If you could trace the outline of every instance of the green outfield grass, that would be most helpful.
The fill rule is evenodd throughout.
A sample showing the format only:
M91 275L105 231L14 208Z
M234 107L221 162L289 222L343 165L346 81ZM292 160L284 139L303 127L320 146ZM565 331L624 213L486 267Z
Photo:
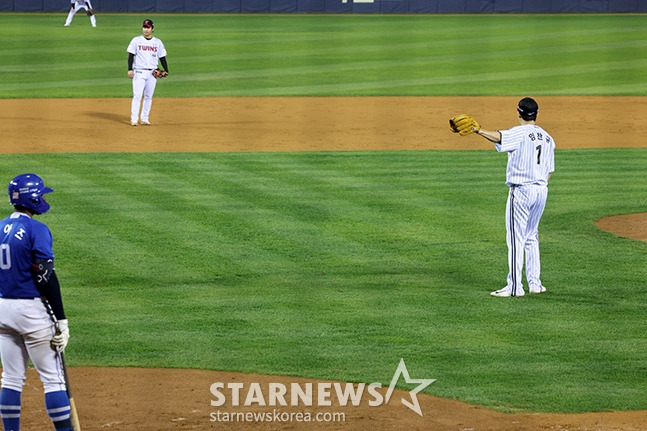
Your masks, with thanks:
M421 95L506 95L513 94L647 95L644 71L647 67L647 15L445 16L441 15L399 16L192 15L152 14L157 34L166 43L173 85L160 86L156 96L168 97L185 96ZM0 34L2 59L0 97L128 97L131 91L126 74L126 48L131 38L139 33L144 14L98 14L98 28L91 28L87 17L78 13L70 28L64 28L65 13L57 14L0 14Z
M647 311L647 244L599 231L593 223L602 216L646 211L647 205L647 149L617 150L559 150L546 213L541 224L543 279L550 293L507 300L487 295L504 284L507 270L505 235L505 155L485 151L351 152L199 154L86 154L2 155L0 169L6 179L28 170L39 173L56 191L51 197L52 211L39 218L51 226L72 334L68 358L70 365L171 367L230 370L388 384L401 357L414 378L437 378L424 392L508 411L574 412L647 408L645 315ZM171 75L155 97L358 95L645 95L646 15L522 16L198 16L153 14L158 34L168 46ZM0 97L130 97L131 88L126 73L126 45L139 31L143 15L100 14L94 30L82 13L65 29L64 14L0 14Z
M0 161L1 172L38 171L54 189L51 212L41 217L53 230L59 276L64 287L73 336L68 355L73 365L96 365L198 368L295 375L388 384L400 358L404 358L413 377L438 379L427 392L506 410L571 411L647 408L644 317L647 312L645 244L600 231L593 224L598 217L646 210L647 186L645 182L647 149L559 151L558 164L541 228L543 279L550 293L514 299L491 298L487 293L503 286L507 272L504 217L507 188L503 183L506 157L495 152L348 152L276 154L188 154L4 155Z

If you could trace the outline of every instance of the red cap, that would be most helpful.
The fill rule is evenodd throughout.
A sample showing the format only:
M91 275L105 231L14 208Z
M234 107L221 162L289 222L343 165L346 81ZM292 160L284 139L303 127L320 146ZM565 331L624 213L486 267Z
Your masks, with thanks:
M154 28L153 20L147 19L143 21L143 27L150 28Z

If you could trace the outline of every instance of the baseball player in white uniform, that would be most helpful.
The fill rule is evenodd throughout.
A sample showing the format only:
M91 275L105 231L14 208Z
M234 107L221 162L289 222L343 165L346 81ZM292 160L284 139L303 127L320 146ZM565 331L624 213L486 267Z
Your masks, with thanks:
M542 293L546 291L540 279L540 256L538 234L538 226L544 211L548 192L547 184L554 169L554 158L555 142L549 134L535 123L538 111L538 105L534 99L527 97L519 101L517 109L520 125L507 130L497 131L489 131L478 128L474 132L493 142L497 151L508 153L508 159L506 173L506 184L509 188L506 210L506 222L509 270L506 287L491 293L492 296L500 297L523 296L525 292L522 280L522 272L525 254L526 278L530 293Z
M4 430L18 431L20 427L21 407L21 397L28 361L31 360L43 383L46 410L57 431L69 431L72 427L70 417L71 408L67 393L61 357L57 352L64 350L69 339L69 331L61 297L60 287L54 267L54 259L52 235L48 227L33 217L47 212L50 207L44 196L54 190L45 186L42 179L34 174L22 174L10 180L8 188L10 202L14 207L14 213L0 221L0 315L0 354L3 368L0 395L0 413Z
M93 10L90 0L71 0L71 8L68 15L64 26L70 26L74 16L79 10L84 9L89 16L92 27L96 27L96 17Z
M150 125L149 117L154 93L157 81L153 75L153 71L158 68L158 61L162 65L165 74L168 74L168 67L166 59L167 52L163 43L161 40L153 36L154 28L154 22L146 18L143 23L142 28L142 35L133 38L127 48L128 56L128 76L132 79L133 93L133 97L131 107L131 126L137 126L138 121L145 125ZM142 92L144 100L142 104ZM141 116L140 115L140 104L141 106Z

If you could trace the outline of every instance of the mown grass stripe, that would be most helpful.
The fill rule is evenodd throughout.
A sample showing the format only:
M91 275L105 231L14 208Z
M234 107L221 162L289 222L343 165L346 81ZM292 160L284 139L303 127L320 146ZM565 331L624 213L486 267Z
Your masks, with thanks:
M289 70L278 68L234 72L193 74L189 76L179 76L174 80L180 83L231 80L282 78L289 76L304 76L309 83L305 85L294 85L264 89L260 86L242 90L231 90L225 89L214 91L205 88L196 95L201 96L251 96L255 95L272 96L281 95L292 96L304 94L363 94L369 90L392 89L400 89L408 87L436 87L461 83L476 83L526 81L538 75L555 78L576 76L580 77L584 74L598 75L602 73L628 71L647 66L647 60L629 60L598 63L580 64L562 67L522 69L490 73L472 74L461 74L454 71L449 75L444 75L421 78L390 80L370 80L359 82L351 78L351 82L334 84L311 84L313 75L330 75L329 67L318 67L310 66L293 68ZM87 87L93 82L95 87L110 87L123 82L124 78L112 78L96 82L90 79L64 80L52 82L3 84L3 91L17 91ZM354 65L337 66L336 70L359 72L373 70L368 64L358 63ZM572 87L568 90L561 90L554 88L541 89L541 94L586 94L586 92ZM601 89L595 94L613 94L614 88L606 87L595 87ZM646 84L625 84L638 89L645 88ZM490 94L487 88L477 94ZM555 80L555 85L561 85L560 80Z
M314 58L324 55L334 54L341 59L350 54L360 54L369 52L400 53L409 49L417 50L421 49L432 50L440 54L446 52L447 48L462 47L461 51L468 52L478 58L482 56L529 55L536 53L544 53L559 52L559 47L550 45L549 40L562 41L558 46L563 46L564 52L572 52L593 50L603 52L620 48L630 49L644 47L644 40L635 39L618 42L608 42L608 35L621 33L634 34L636 29L628 28L612 30L596 30L566 31L546 36L542 41L542 45L536 46L530 53L527 49L499 50L488 49L486 53L475 49L482 46L491 47L501 44L512 45L534 40L535 35L523 35L487 36L476 34L467 47L464 40L434 40L432 45L423 33L423 40L416 42L401 40L390 41L381 31L377 42L373 34L353 36L353 44L346 44L349 34L340 34L335 37L317 35L307 39L291 36L284 41L265 37L261 43L257 41L248 41L255 46L253 50L240 49L246 44L244 40L221 41L217 39L183 41L174 39L171 45L175 48L174 57L181 62L191 61L197 63L221 61L273 59L278 58L284 60L287 52L291 58L305 56ZM69 52L67 45L59 48L49 46L41 48L3 48L3 54L7 60L0 68L0 71L9 71L28 62L30 66L39 66L63 64L55 62L38 62L43 54L65 54ZM599 37L600 43L595 44L569 43L564 46L563 41L580 41L584 35L590 41L594 35ZM194 58L185 54L201 48L209 48L211 54ZM80 46L74 53L81 55L96 52L96 48ZM441 59L458 57L459 53L451 55L440 55ZM297 49L306 42L318 42L309 44L306 49ZM338 46L329 46L336 38L341 42ZM223 49L228 45L232 48L231 53ZM84 63L89 64L98 60L93 58ZM277 41L282 43L281 49L276 48ZM396 33L400 38L406 30ZM12 55L18 63L12 64ZM72 68L75 66L66 62L67 67ZM213 51L225 53L213 55ZM370 43L359 43L363 39Z
M509 86L514 82L528 82L536 76L549 77L554 79L554 86L542 90L540 94L550 94L558 91L562 94L587 94L571 87L561 91L557 88L563 84L555 78L564 77L570 77L567 82L571 83L574 76L580 77L584 74L598 75L602 72L632 70L647 65L647 60L629 60L616 62L581 64L564 67L545 67L476 74L462 74L457 71L448 75L435 76L426 78L386 80L349 80L350 82L331 84L321 84L307 83L303 85L293 85L281 87L264 88L260 85L243 90L230 90L226 89L215 91L206 90L201 92L202 96L248 96L256 95L273 96L283 95L287 96L336 94L353 95L368 94L372 91L384 89L400 90L409 87L434 88L430 93L437 94L449 94L446 85L465 84L473 84L499 82L507 82ZM475 85L470 94L495 95L487 88L482 88ZM614 88L607 86L604 94L613 94ZM539 86L533 80L532 86Z
M442 95L456 91L453 82L474 83L474 88L464 88L468 94L504 94L519 82L498 73L503 69L528 81L528 71L538 67L531 83L543 94L567 94L574 88L581 94L625 94L629 91L644 93L640 72L645 64L634 63L636 51L644 48L645 16L584 16L441 16L280 16L186 16L160 16L160 34L168 46L172 78L158 93L158 97L240 95ZM3 31L14 32L1 49L4 61L0 68L3 80L0 97L88 97L128 97L130 90L124 74L125 44L137 33L133 15L109 15L96 30L82 25L64 29L56 15L0 15ZM590 72L567 68L597 62ZM43 29L38 36L25 32L26 27ZM29 72L43 69L52 71L46 76ZM519 48L525 43L532 43L532 51ZM201 37L186 38L199 30ZM79 37L88 42L79 47Z

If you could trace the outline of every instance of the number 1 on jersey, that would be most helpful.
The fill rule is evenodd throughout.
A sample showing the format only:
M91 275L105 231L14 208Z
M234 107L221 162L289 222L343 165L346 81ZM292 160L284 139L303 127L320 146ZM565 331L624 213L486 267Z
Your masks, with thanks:
M540 164L541 162L541 153L542 147L543 146L539 145L536 147L537 153L538 151L537 158L537 164Z

